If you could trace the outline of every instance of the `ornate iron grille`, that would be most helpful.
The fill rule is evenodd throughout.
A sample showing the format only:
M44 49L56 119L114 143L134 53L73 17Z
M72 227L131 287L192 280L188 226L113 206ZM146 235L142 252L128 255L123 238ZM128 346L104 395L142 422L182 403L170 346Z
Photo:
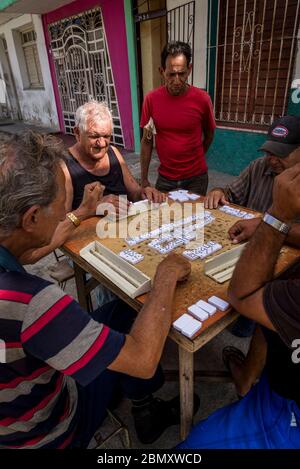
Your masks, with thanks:
M188 43L191 47L192 51L192 62L193 64L194 37L195 5L195 0L170 10L167 13L167 19L168 41L180 41ZM193 85L193 69L189 80Z
M114 127L112 138L112 143L124 146L123 134L122 129L117 98L107 44L101 10L96 8L49 25L49 30L51 41L51 48L55 67L63 114L66 133L72 134L75 121L75 112L78 107L92 99L99 101L105 100L112 111Z
M219 0L219 15L216 53L215 110L216 119L226 125L234 124L239 127L259 126L263 128L270 125L274 119L285 114L287 110L288 98L297 47L299 22L300 0L275 0L271 2L267 0ZM209 43L210 53L214 53L214 48Z

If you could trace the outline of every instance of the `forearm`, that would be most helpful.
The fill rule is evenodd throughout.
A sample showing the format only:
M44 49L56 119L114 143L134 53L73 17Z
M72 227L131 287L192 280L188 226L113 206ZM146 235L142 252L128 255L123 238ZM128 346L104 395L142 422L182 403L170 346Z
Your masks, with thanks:
M245 298L259 289L267 282L273 278L275 266L282 246L285 241L286 236L265 223L261 222L245 248L236 266L229 286L228 293L229 300L234 297L240 300Z
M148 175L151 158L153 146L153 137L151 140L147 140L147 142L144 137L141 142L141 153L140 157L141 165L141 181L143 186L143 183L148 181Z
M21 259L23 264L33 264L37 262L42 258L46 256L58 248L61 247L74 232L76 230L76 226L67 218L65 220L59 223L49 244L40 248L25 252ZM82 221L87 218L83 211L79 208L73 211L74 215Z
M289 232L285 242L290 245L297 248L300 248L300 223L294 223Z
M204 152L204 153L208 153L207 152L213 140L214 136L214 132L210 132L206 134L203 142Z
M172 320L172 304L177 278L175 272L169 271L167 276L165 271L156 274L152 290L145 304L134 323L132 329L126 338L122 351L110 368L116 371L121 371L133 376L148 378L154 374L160 359L164 345Z

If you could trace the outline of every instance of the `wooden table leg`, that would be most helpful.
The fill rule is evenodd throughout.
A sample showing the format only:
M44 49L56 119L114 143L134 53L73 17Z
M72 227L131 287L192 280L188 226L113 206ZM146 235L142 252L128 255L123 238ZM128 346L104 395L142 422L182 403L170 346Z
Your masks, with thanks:
M89 303L88 297L89 295L86 290L86 272L79 266L75 263L74 264L74 268L76 287L77 289L78 301L80 305L84 310L89 311L90 308Z
M180 431L180 436L183 441L186 438L191 428L193 419L194 393L194 358L193 353L187 351L181 346L179 346L179 373L180 395L181 418Z

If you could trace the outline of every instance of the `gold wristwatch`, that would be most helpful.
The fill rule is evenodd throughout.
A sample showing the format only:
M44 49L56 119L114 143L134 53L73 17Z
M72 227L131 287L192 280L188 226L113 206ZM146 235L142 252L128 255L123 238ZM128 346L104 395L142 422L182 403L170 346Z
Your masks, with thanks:
M81 223L81 221L74 213L70 212L68 213L67 213L66 217L73 223L75 227L78 227Z

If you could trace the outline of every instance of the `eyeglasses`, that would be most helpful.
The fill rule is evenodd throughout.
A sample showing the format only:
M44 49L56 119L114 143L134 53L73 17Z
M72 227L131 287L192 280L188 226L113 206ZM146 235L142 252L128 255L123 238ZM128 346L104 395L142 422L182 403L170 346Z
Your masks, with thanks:
M102 138L108 141L111 137L111 134L103 135L95 134L91 135L87 134L88 139L92 141L96 141L101 139Z

